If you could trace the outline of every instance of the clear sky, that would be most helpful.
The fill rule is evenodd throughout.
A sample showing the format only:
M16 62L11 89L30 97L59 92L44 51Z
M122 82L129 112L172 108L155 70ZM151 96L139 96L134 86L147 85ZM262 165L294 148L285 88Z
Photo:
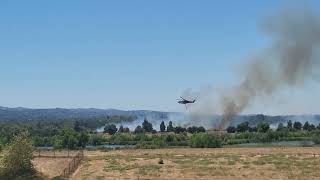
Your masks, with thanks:
M37 108L65 107L70 108L86 107L103 108L164 110L169 111L183 111L184 107L179 106L175 101L185 89L191 88L197 90L204 86L219 84L234 84L234 66L244 60L247 55L267 45L267 38L259 31L257 24L260 20L283 6L286 2L277 0L261 1L208 1L166 0L157 1L145 0L110 1L100 0L85 1L79 0L37 0L19 1L1 0L0 5L0 106L15 107L19 106ZM292 102L304 104L306 109L312 112L317 110L309 108L319 104L314 103L314 96L301 97L312 92L307 90L292 93L302 95L291 102L288 93L284 93L284 103L280 106L285 109L292 106ZM256 112L266 112L260 105L252 108ZM310 87L315 94L320 88L314 85ZM310 2L314 6L319 6L318 2ZM289 109L286 113L296 113ZM270 112L278 113L271 108Z

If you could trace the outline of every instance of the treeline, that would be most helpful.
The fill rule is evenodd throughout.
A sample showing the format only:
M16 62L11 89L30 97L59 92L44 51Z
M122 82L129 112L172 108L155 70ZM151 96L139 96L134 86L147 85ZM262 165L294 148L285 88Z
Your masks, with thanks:
M222 139L218 136L210 134L205 133L206 129L200 125L200 127L194 126L188 128L177 126L173 126L172 120L166 125L163 120L160 124L160 133L153 129L153 125L145 118L142 124L137 126L131 134L129 128L121 126L117 129L116 125L112 124L107 124L105 127L104 132L109 134L113 136L106 139L108 143L113 144L132 145L136 145L136 148L158 148L180 146L187 146L197 148L211 148L222 147Z
M83 148L88 145L97 146L97 145L110 144L135 145L136 148L156 148L167 147L184 146L204 148L205 147L221 147L224 145L232 145L246 143L260 143L279 141L312 141L320 145L320 125L316 126L308 122L304 123L288 121L286 124L280 123L276 129L271 129L267 122L261 122L255 126L250 126L248 122L241 123L236 126L231 126L226 129L227 133L207 133L205 128L196 126L188 127L174 126L171 121L166 124L162 121L159 128L159 132L156 131L151 123L146 119L139 125L135 129L131 130L127 127L122 126L118 127L110 122L116 122L123 117L118 116L116 117L109 117L104 119L88 120L70 120L63 123L52 122L34 121L19 123L5 122L0 123L0 147L11 142L13 137L23 131L28 131L29 138L34 146L41 147L67 148L72 149ZM94 130L103 123L105 124L104 133L98 133ZM94 128L89 122L93 122L97 127Z
M167 126L166 126L163 120L160 125L160 132L173 132L176 134L178 134L186 132L193 134L195 133L206 132L206 130L204 127L200 126L201 127L194 126L186 128L185 127L177 126L173 126L172 120L171 122L170 120ZM134 129L133 133L137 134L144 133L157 133L157 132L154 128L153 130L153 125L146 119L145 118L141 126L139 125ZM119 133L127 133L131 132L130 129L121 125L120 125L119 129L117 128L115 124L107 124L104 129L104 133L108 133L108 134L112 135L118 132Z
M85 145L90 143L95 144L99 143L101 138L96 137L95 133L96 129L103 126L107 123L112 122L117 122L123 120L130 121L136 118L135 116L107 116L104 118L74 119L58 120L42 120L16 121L0 121L0 148L5 145L11 142L13 137L21 132L27 131L32 142L34 146L52 146L56 148L73 148L84 147Z
M144 148L151 149L169 147L180 147L178 146L203 148L205 147L209 148L218 147L222 147L222 139L218 136L206 133L196 133L191 135L185 132L184 133L176 134L173 133L169 134L149 134L141 133L137 134L131 133L117 133L110 136L105 139L106 143L112 144L129 145L135 145L136 148Z
M269 124L265 122L261 122L256 126L249 126L249 122L244 122L239 124L235 127L231 126L226 129L228 134L224 135L224 143L230 145L234 144L251 143L260 143L282 141L312 141L317 144L320 144L320 125L316 126L308 122L306 122L303 124L299 122L293 122L290 120L284 125L283 123L279 123L277 129L271 129Z
M270 130L270 125L266 122L261 122L256 126L249 126L249 122L246 121L237 125L236 127L232 126L230 126L226 129L228 133L243 132L264 132L264 133ZM283 123L279 123L277 128L276 131L302 131L300 130L307 131L312 131L318 129L320 129L320 123L318 126L314 126L316 125L310 123L307 121L303 124L300 122L292 122L290 119L285 126Z

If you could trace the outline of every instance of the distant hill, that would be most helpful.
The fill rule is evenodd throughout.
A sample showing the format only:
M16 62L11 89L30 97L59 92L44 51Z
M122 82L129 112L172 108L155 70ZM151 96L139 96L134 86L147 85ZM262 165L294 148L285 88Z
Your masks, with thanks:
M105 117L110 116L116 115L133 116L141 117L160 118L167 118L167 112L151 111L146 110L126 111L114 109L104 109L86 108L70 109L60 108L44 109L40 109L20 108L22 107L14 108L0 107L0 121L4 121L17 120L21 121L28 120L44 120L48 119L53 120L58 120L74 118L80 119L97 118Z
M164 112L158 111L140 110L126 111L115 109L101 109L89 108L67 109L63 108L41 109L33 109L20 107L14 108L0 107L0 121L17 121L40 120L54 120L77 119L103 118L109 116L119 115L124 116L135 116L138 118L132 122L119 122L129 127L134 128L142 123L143 119L147 118L157 129L161 121L165 121L166 125L170 121L172 121L174 125L185 126L203 126L207 128L214 128L221 118L221 116L217 115L210 117L199 117L195 118L187 114L174 112ZM256 126L259 122L264 121L268 123L273 127L275 127L281 122L285 124L288 120L297 121L303 123L307 121L317 126L320 122L320 115L292 115L274 116L270 116L258 114L259 115L240 115L235 117L230 123L230 125L235 126L241 122L248 121L250 126Z

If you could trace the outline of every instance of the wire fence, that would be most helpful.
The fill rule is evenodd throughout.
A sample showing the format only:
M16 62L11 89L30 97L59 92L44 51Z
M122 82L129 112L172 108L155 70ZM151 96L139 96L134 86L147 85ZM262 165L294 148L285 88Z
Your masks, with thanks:
M66 178L68 177L77 169L84 157L84 153L83 150L73 151L67 150L63 150L43 149L36 149L34 152L34 157L37 158L61 158L65 158L68 163L65 166L61 172L60 176Z
M34 157L37 158L71 158L77 155L79 151L66 150L62 150L46 149L36 149L34 152Z
M61 175L61 177L65 177L66 178L70 176L78 167L83 159L84 155L83 150L79 151L76 155L77 156L74 156L67 166L63 171Z

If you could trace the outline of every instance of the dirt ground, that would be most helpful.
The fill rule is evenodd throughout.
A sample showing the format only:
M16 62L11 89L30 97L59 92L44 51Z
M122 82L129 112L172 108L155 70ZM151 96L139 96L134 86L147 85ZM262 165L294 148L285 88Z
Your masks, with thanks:
M71 160L71 158L35 158L33 161L33 163L38 172L39 172L45 176L46 177L50 179L57 176L61 175L61 174L66 166L68 165Z
M166 149L144 150L139 149L123 150L117 150L104 152L100 151L85 151L85 159L81 166L73 175L70 179L77 180L128 179L220 179L224 180L239 179L320 179L320 147L301 147L279 148L267 148L230 148L208 149L194 149L188 148ZM159 164L159 159L163 159L163 164Z

